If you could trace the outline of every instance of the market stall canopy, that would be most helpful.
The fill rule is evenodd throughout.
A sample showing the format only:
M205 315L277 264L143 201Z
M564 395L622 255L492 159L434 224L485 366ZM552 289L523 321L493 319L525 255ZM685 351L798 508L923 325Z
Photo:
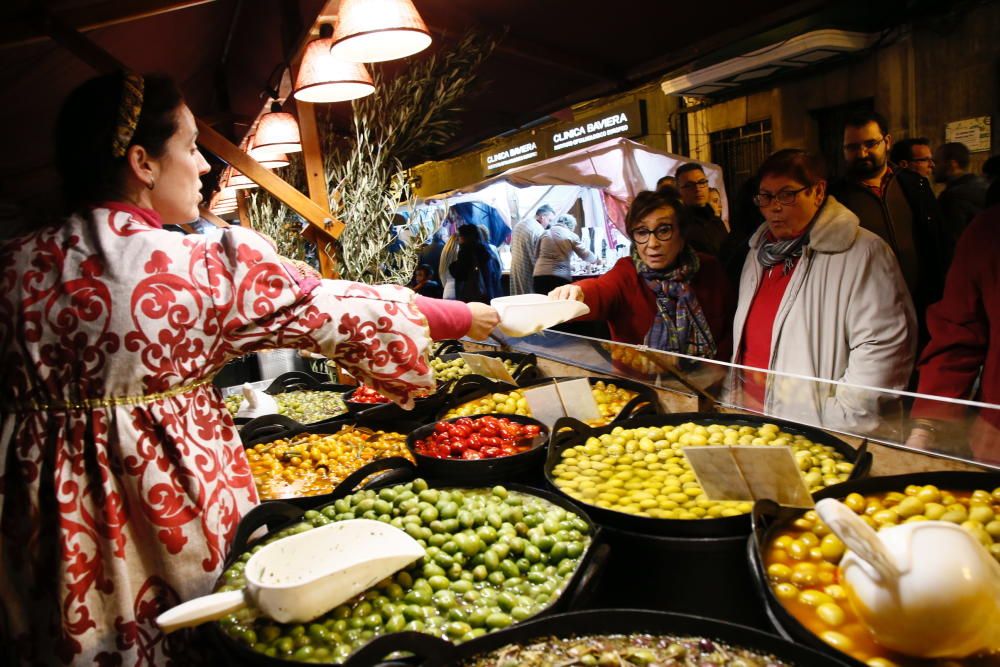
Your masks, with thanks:
M679 165L693 161L686 157L657 150L627 139L611 139L576 151L510 170L499 175L469 186L426 198L426 202L445 202L449 205L474 201L484 202L497 209L510 226L532 214L539 204L548 203L559 213L566 211L577 198L583 198L589 226L598 226L600 205L595 206L583 190L600 191L608 218L624 233L624 210L639 191L654 189L658 179L674 172ZM727 203L721 167L712 163L700 162L711 186L719 189L725 211Z

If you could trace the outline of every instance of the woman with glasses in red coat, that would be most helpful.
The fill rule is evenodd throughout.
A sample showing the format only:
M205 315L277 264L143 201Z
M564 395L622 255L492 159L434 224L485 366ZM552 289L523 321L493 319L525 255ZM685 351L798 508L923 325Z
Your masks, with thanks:
M549 293L550 298L583 301L591 310L581 320L607 320L613 341L635 344L644 344L655 349L712 359L728 359L731 351L731 329L735 303L735 294L719 261L712 257L694 250L686 242L687 213L679 198L669 191L643 191L636 196L626 217L627 232L633 243L631 256L618 261L610 271L602 276L559 287Z

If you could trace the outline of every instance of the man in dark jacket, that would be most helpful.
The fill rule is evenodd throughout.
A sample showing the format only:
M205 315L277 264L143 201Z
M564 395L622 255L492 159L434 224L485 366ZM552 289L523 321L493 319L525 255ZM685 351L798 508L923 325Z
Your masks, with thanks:
M689 224L685 233L685 241L697 251L717 257L729 233L724 223L716 214L709 202L709 182L700 164L692 162L679 166L676 171L677 186L681 194L682 201L689 213Z
M926 308L940 298L946 271L950 262L950 252L943 233L940 211L927 179L912 171L900 169L888 161L891 139L886 120L877 112L864 112L849 118L844 127L844 154L848 164L848 174L831 187L831 194L859 217L862 226L883 238L895 253L915 306L923 340L927 339L924 319Z
M946 184L945 190L941 193L938 199L945 225L945 231L950 248L954 246L958 238L969 223L985 206L988 185L985 179L973 173L968 172L970 161L970 152L964 144L957 142L952 142L941 145L935 153L934 182Z

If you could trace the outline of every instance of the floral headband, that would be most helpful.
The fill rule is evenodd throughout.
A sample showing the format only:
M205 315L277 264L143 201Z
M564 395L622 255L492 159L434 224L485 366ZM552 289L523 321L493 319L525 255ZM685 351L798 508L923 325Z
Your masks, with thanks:
M119 158L124 156L136 130L143 104L144 82L142 75L128 71L125 75L121 101L118 110L118 116L112 143L112 152L114 157Z

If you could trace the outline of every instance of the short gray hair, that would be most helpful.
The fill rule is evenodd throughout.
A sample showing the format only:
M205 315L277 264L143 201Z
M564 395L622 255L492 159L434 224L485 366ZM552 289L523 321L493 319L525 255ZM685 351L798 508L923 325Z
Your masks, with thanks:
M577 223L576 218L572 215L567 213L559 216L555 221L555 223L566 227L572 231L575 230Z

